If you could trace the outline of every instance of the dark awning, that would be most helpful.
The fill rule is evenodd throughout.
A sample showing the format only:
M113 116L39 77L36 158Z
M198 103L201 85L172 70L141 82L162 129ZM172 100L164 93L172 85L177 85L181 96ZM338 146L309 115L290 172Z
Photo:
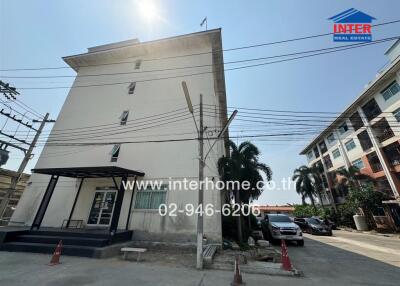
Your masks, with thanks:
M142 172L114 166L99 166L97 167L80 167L58 168L46 168L32 169L32 172L40 174L53 175L65 177L82 178L93 178L116 177L120 177L125 176L130 177L135 176L139 176L143 177L145 174Z

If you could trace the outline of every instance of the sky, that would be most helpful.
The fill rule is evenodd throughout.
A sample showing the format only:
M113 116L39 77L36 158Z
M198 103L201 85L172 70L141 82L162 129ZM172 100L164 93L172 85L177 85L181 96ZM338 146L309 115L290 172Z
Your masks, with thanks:
M82 53L89 47L136 38L143 42L173 36L201 31L200 23L207 15L208 29L222 28L222 42L225 49L331 32L333 28L328 18L350 8L358 9L376 18L376 23L399 20L400 0L373 1L303 1L297 0L243 1L227 1L205 0L200 1L168 0L149 0L156 9L157 15L153 18L143 11L143 1L133 0L57 0L0 0L0 69L35 67L51 67L66 66L61 57ZM365 86L388 61L384 53L391 44L387 42L357 49L294 61L248 69L225 72L228 106L283 110L340 112L358 96ZM42 114L49 112L51 118L56 118L68 93L68 89L48 90L31 90L22 88L49 85L70 85L73 79L6 79L20 90L19 99ZM274 180L278 183L284 178L291 177L295 168L306 163L306 159L298 154L308 141L292 142L254 142L262 152L260 160L272 167ZM331 36L224 53L224 61L231 61L246 58L261 57L336 46ZM292 188L288 190L265 190L257 203L274 205L301 202L300 198ZM0 72L0 77L8 75L74 75L73 70L56 70L15 72L7 71ZM399 35L400 23L373 28L373 38L377 39ZM13 151L5 168L16 169L22 158L21 151ZM39 147L25 170L33 168L40 152ZM52 128L48 123L46 130Z

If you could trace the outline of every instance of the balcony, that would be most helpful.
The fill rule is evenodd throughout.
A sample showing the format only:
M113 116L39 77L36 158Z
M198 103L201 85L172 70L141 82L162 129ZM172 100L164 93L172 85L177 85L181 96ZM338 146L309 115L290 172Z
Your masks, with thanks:
M322 154L323 154L328 151L327 147L324 141L323 141L319 143L319 146Z
M373 147L372 141L371 141L367 131L365 130L363 131L357 135L357 137L359 140L361 146L364 152L365 151L366 151Z
M356 131L362 127L364 126L363 122L358 112L356 111L353 115L349 116L351 117L349 118L352 125L355 131Z
M362 107L362 109L365 114L365 115L369 121L370 121L382 113L380 108L376 102L375 99L372 99Z
M372 124L372 129L373 129L376 136L379 142L383 142L390 138L394 136L394 134L391 128L386 119L387 118L382 118L382 119L373 125Z
M375 152L373 152L369 154L368 153L367 157L369 164L373 172L375 173L383 170L382 166Z
M383 148L382 149L387 159L389 164L393 167L399 165L400 165L400 144L397 142L395 142Z
M332 168L333 166L332 162L330 158L329 154L325 156L324 155L323 159L327 169Z

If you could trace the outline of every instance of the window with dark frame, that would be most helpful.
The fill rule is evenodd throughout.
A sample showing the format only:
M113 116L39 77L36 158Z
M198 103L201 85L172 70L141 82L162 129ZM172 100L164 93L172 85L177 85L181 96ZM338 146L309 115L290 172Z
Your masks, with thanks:
M362 107L363 112L364 110L365 115L369 121L373 119L382 113L381 109L380 108L374 98L373 98L363 106Z
M327 147L324 141L323 141L318 144L320 148L322 154L326 152L327 152Z
M341 155L341 154L338 148L336 148L336 149L332 151L332 155L334 159L336 159L340 157Z
M346 133L348 131L348 127L346 122L343 122L338 128L339 133L342 134Z
M132 82L129 86L128 90L128 94L134 94L135 89L136 85L136 82Z
M383 170L382 166L375 152L371 152L373 153L367 154L367 158L370 166L373 172L375 173Z
M317 147L314 147L313 150L315 157L316 158L318 158L320 155Z
M350 151L356 148L356 145L353 139L350 140L345 143L345 148L346 146L347 151Z
M332 161L331 160L329 154L327 154L327 155L323 157L323 159L325 163L325 164L328 169L333 167Z
M354 160L352 163L352 166L356 167L359 171L360 170L364 168L364 164L362 160L360 159L356 159L358 160Z
M335 142L336 140L335 136L332 132L331 134L326 137L328 138L326 138L328 143L331 144Z
M356 131L362 127L364 126L363 122L358 112L356 111L353 115L349 116L351 117L349 118L352 125L355 131Z
M111 162L115 162L119 159L118 158L120 152L120 148L121 146L120 144L116 144L113 147L112 151L111 149Z
M390 165L394 167L395 166L400 165L400 144L397 142L395 142L383 148L382 149L385 154L388 161L389 161Z
M395 81L393 81L390 85L380 92L385 100L386 101L392 97L400 91L400 89L399 84Z
M398 122L400 122L400 108L398 108L392 112L393 114L393 115Z
M125 111L123 111L122 115L120 117L120 125L126 125L127 121L128 121L129 111L127 110Z
M394 134L389 124L386 119L387 118L382 118L382 119L375 123L372 127L379 142L383 142L390 138L394 136Z
M373 147L372 141L371 141L367 131L365 130L356 135L358 136L357 137L364 152L365 151L366 151Z
M142 61L143 60L136 60L135 63L135 70L140 69Z

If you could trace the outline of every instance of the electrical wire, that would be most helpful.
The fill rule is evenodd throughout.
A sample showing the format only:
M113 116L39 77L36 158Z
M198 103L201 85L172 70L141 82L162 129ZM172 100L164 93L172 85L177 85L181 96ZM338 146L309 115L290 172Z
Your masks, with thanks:
M174 56L154 58L150 59L142 59L142 61L156 61L170 59L174 59L178 58L196 56L215 53L235 51L260 47L273 45L280 44L297 41L304 40L333 35L332 31L331 33L325 33L306 36L288 39L277 41L263 43L231 48L217 50L206 52L194 53ZM71 67L62 66L57 67L50 67L28 68L18 68L0 69L0 71L21 71L44 70L65 69L69 69ZM389 21L372 25L372 27L377 27L392 24L399 23L400 20L392 20L394 21ZM123 62L109 63L112 64L118 64L133 63L137 61L132 61L130 62ZM85 67L96 66L98 65L88 65ZM102 65L109 65L107 64L99 64Z

